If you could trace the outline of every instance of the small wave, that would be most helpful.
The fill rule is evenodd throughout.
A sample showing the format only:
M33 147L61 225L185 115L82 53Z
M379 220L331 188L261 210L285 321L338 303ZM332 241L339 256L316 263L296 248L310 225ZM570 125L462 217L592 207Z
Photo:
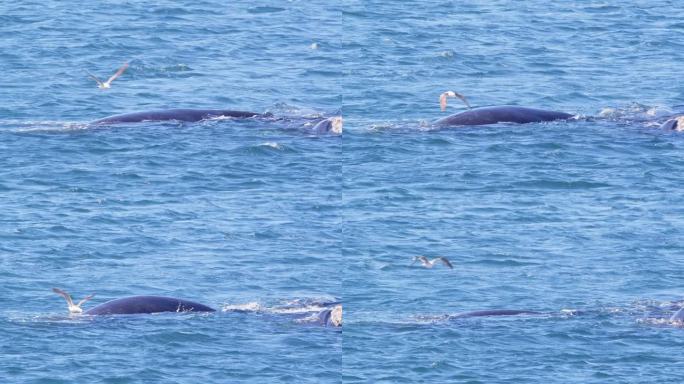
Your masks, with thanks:
M582 314L582 311L577 309L561 309L560 311L560 315L563 316L568 317L572 317L577 316Z
M438 53L438 56L445 58L451 58L455 56L455 52L452 50L446 50Z
M282 150L283 148L279 143L275 142L265 142L260 144L257 146L266 147L267 147L275 149Z
M684 328L684 322L680 320L671 320L668 318L646 318L644 319L637 319L637 323L646 325L659 326L667 327Z
M322 118L327 115L323 112L309 107L305 107L283 103L276 103L271 107L266 110L266 112L278 116L286 116L302 118L317 119Z
M286 10L285 8L276 7L264 6L256 6L258 7L249 8L248 11L249 13L256 14L275 13L282 12Z
M245 145L235 148L233 151L240 153L254 155L269 155L273 156L277 154L282 153L295 152L295 150L290 147L286 145L275 142L264 142L262 143L249 145Z
M367 131L372 132L381 132L388 131L400 128L400 127L393 123L386 122L384 123L378 123L370 124L368 128L367 127Z
M257 302L248 302L250 303L238 304L224 304L221 310L223 312L259 312L263 310L262 306Z
M158 66L142 64L143 65L132 65L129 71L136 72L140 72L144 73L148 75L158 75L166 77L171 77L180 72L190 72L194 69L183 63L179 63L163 66Z
M334 305L341 303L337 300L325 298L324 299L314 298L306 298L302 299L295 299L287 301L282 305L273 307L269 309L270 312L280 314L294 314L317 313Z
M508 258L503 259L485 259L478 261L471 262L473 264L486 265L502 267L510 267L531 266L541 265L535 262L529 261L521 261Z
M222 312L257 312L271 314L296 315L301 314L316 314L321 311L328 308L332 305L339 304L339 302L334 300L305 298L306 299L295 299L286 301L281 305L265 306L256 301L238 304L224 304L221 309Z
M581 190L599 188L608 188L613 186L606 183L583 181L573 181L551 180L531 180L529 181L522 181L511 184L516 187L530 187L540 189L552 189L563 190L568 189L573 190L577 189Z
M7 122L6 125L18 126L18 128L14 129L14 132L19 133L65 133L82 131L91 128L91 125L87 123L67 122L53 121L23 121L21 122Z
M650 106L637 103L633 103L625 107L620 108L608 107L603 108L597 115L600 118L611 120L638 121L647 121L659 118L670 116L676 112L673 109L662 106Z
M313 313L317 313L327 308L327 306L319 305L307 305L309 306L295 307L279 307L269 308L269 312L277 314L298 314Z
M59 324L74 325L87 323L92 321L92 316L84 315L53 314L38 314L34 313L30 314L21 313L11 313L6 319L10 322L19 324L34 323Z
M445 323L450 319L449 315L420 315L418 316L414 316L411 321L407 322L407 324L432 324Z

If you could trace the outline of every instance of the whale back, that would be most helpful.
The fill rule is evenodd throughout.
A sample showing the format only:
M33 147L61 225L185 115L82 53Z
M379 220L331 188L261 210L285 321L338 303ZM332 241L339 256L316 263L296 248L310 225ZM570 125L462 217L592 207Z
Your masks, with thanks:
M146 314L166 312L214 312L214 309L196 302L176 298L159 296L133 296L113 300L106 302L88 310L84 314L91 315L108 315L131 314Z
M261 114L252 112L216 109L170 109L166 110L159 110L138 112L115 115L94 121L90 124L106 124L133 123L147 121L172 121L170 120L189 122L195 122L210 118L221 117L246 118L261 116Z
M477 108L465 111L445 117L436 121L435 124L447 126L458 125L483 125L501 123L507 122L512 123L524 123L541 122L566 119L570 119L573 115L567 113L547 110L530 108L517 106L493 106Z

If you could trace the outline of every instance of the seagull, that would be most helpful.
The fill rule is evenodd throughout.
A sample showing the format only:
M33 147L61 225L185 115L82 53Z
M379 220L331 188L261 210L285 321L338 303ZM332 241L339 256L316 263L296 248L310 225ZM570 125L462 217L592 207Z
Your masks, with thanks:
M88 75L98 83L98 87L101 89L109 89L111 86L111 82L113 81L121 75L128 67L129 65L126 61L121 68L105 82L103 82L98 78L91 73L87 71Z
M431 260L428 260L428 258L424 256L414 256L412 265L416 263L418 261L420 261L422 265L423 266L427 268L432 268L435 264L436 262L441 261L443 264L451 269L453 269L452 265L447 258L443 257L438 257Z
M447 102L447 98L450 97L456 97L462 100L468 108L468 109L472 109L471 105L469 103L466 98L462 94L452 91L445 91L447 92L442 93L439 98L441 111L445 111L446 110Z
M52 291L64 297L67 302L69 311L72 314L79 314L83 312L81 305L92 298L94 294L89 295L74 305L71 296L66 292L62 290L57 288L53 288Z

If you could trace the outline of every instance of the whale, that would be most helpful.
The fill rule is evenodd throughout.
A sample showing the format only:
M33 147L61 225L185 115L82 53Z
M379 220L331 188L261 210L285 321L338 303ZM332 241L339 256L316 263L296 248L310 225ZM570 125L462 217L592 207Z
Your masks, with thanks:
M148 121L172 121L195 122L207 119L224 117L237 118L270 117L270 114L262 114L253 112L222 109L168 109L164 110L157 110L137 112L114 115L90 122L94 125L103 125L129 123L136 123Z
M566 120L572 118L574 115L568 113L549 110L540 109L508 105L502 106L490 106L471 109L442 118L434 122L435 125L442 126L467 126L486 125L500 123L516 123L520 124L551 121L558 120Z
M215 312L215 309L193 301L171 297L157 296L131 296L122 298L111 300L90 309L84 312L85 315L119 315L148 314L168 312Z
M119 114L110 116L90 122L90 125L101 125L105 126L119 124L147 122L179 121L184 122L196 122L208 119L217 118L234 118L238 119L257 118L267 118L271 121L290 121L286 118L273 118L272 113L259 113L244 111L221 109L166 109ZM329 134L338 135L342 134L343 121L341 116L332 116L334 117L321 118L310 121L304 124L303 128L314 134Z
M77 303L74 303L70 294L65 291L58 288L53 288L52 291L63 297L66 301L70 314L103 315L116 315L147 314L167 312L216 312L213 308L207 306L196 302L172 297L158 296L132 296L111 300L96 306L84 312L81 307L85 302L91 299L94 295L88 295Z
M532 315L540 314L540 312L525 310L496 309L494 310L483 310L461 313L453 315L449 315L448 319L455 319L477 317L502 316Z
M216 311L215 309L203 304L189 300L172 297L145 295L131 296L110 300L85 311L81 307L85 302L91 299L94 295L88 295L77 303L73 302L70 294L58 288L53 288L53 292L57 293L66 300L69 312L74 315L101 316L151 314L170 312L174 313L201 312L211 313ZM331 327L342 327L342 304L338 301L322 304L330 307L320 310L313 318L313 323Z

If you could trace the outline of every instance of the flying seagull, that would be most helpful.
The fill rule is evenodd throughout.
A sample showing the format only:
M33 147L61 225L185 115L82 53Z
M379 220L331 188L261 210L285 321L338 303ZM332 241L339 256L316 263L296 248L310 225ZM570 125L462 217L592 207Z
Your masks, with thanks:
M472 109L471 105L469 103L466 98L462 94L452 91L447 91L443 93L442 93L439 98L441 111L445 111L447 104L447 98L450 97L456 97L462 100L464 103L468 108L468 109Z
M57 288L53 288L52 291L64 297L68 305L69 312L72 314L79 314L84 311L80 308L82 304L94 297L94 294L89 295L87 296L76 304L74 304L70 295L66 292L62 290Z
M98 78L91 73L87 71L88 75L98 83L98 87L101 89L109 89L111 86L111 82L113 81L121 75L128 67L129 65L126 61L121 68L105 82L103 82Z
M431 260L424 256L414 256L412 265L419 261L421 262L421 265L427 268L432 268L437 262L441 261L443 264L451 269L453 269L452 265L447 258L443 257L438 257Z

